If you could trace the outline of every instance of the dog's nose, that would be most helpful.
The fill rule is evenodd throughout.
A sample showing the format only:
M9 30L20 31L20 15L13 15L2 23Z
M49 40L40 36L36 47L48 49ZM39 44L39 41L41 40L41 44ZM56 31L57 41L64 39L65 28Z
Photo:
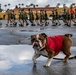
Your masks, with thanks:
M33 47L38 47L39 43L38 42L34 42Z

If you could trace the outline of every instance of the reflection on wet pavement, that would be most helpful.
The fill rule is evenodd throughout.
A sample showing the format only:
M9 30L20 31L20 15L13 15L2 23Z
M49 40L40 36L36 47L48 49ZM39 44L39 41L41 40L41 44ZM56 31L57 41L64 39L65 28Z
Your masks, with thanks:
M32 57L33 51L32 49L31 53L32 53L31 55L29 50L30 50L29 46L28 45L26 50L26 46L20 46L22 45L16 46L17 45L13 46L15 45L11 46L13 45L9 45L7 46L0 46L0 63L1 67L0 65L0 70L5 70L10 69L13 65L17 64L21 64L25 62L25 64L29 62L27 60L33 59L30 57ZM28 49L28 50L27 51L27 49Z
M70 66L71 67L73 68L76 61L74 60L70 61L72 60L69 60L69 64L64 64L62 61L58 60L53 60L51 65L52 66L48 68L44 68L43 66L46 61L46 59L47 58L43 57L38 58L38 61L37 66L33 66L32 59L33 53L34 53L33 49L31 45L0 45L0 74L11 75L25 75L23 74L28 75L28 74L31 75L47 75L51 74L54 75L58 75L59 74L58 70L59 72L61 69L62 73L65 72L66 74L63 75L67 75L67 72L64 71L66 70L63 71L64 68L65 69L69 71L71 70ZM75 47L72 47L71 50L72 55L75 55L76 53L75 49L76 49ZM65 56L61 53L56 57L58 58L62 58ZM55 69L57 72L53 72ZM68 74L71 75L73 74ZM71 64L72 62L72 66ZM58 72L58 74L56 73ZM61 72L60 74L61 75Z

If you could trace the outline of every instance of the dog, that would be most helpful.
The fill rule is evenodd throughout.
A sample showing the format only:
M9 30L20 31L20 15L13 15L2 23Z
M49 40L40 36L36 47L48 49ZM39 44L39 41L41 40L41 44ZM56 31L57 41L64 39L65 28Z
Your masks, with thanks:
M32 59L35 66L36 63L36 59L42 55L43 56L47 57L48 58L47 61L44 66L46 66L44 67L50 66L52 60L54 56L58 55L61 50L65 55L66 55L64 59L62 59L66 62L68 62L68 60L71 54L70 49L72 45L72 42L73 44L71 37L74 35L70 34L59 35L53 36L48 36L44 33L39 33L41 34L31 35L31 43L35 52L33 58Z

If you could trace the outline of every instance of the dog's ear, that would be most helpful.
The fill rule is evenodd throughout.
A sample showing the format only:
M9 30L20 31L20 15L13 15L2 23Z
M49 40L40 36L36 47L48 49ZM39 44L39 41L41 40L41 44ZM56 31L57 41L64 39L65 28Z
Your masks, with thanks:
M73 34L69 34L71 38L73 35Z
M32 39L33 35L31 35L31 37Z
M68 36L72 37L74 35L70 34L65 34L65 36L70 37Z
M32 34L30 38L31 38L31 44L34 42L32 40L33 36Z
M48 36L44 33L41 33L42 36L46 38Z

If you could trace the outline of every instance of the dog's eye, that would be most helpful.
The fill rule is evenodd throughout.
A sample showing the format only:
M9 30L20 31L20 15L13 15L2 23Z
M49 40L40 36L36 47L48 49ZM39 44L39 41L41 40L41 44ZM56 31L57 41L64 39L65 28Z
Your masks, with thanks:
M39 38L39 40L44 40L41 38Z
M34 41L36 39L34 38L31 40Z

